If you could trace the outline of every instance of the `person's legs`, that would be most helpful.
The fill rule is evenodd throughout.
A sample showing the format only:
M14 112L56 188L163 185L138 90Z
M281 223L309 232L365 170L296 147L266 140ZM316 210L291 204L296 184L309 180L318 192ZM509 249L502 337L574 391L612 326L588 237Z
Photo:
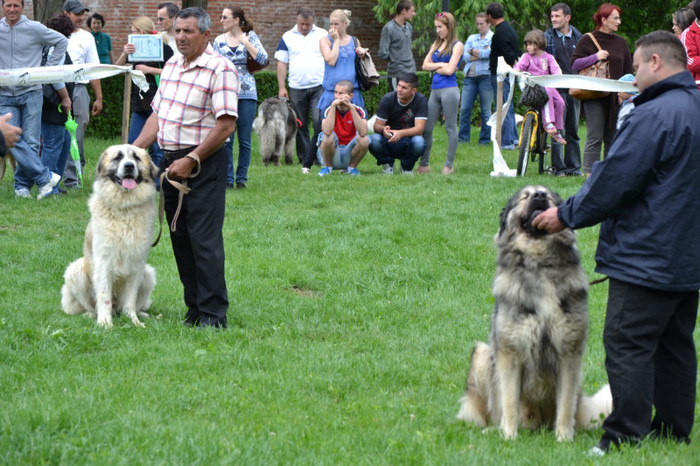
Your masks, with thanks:
M606 99L592 99L584 102L584 106L586 115L586 139L584 144L583 167L583 172L590 174L592 167L595 162L600 160L601 148L604 136L607 117L604 106L608 104Z
M430 155L433 139L432 133L435 125L442 112L442 107L440 95L440 90L432 90L428 102L428 116L423 135L426 145L425 151L421 157L420 166L425 167L429 166Z
M490 81L489 75L482 75L476 77L478 91L480 103L481 121L481 128L478 143L481 144L489 144L491 139L491 127L487 124L491 116L491 110L493 98L493 92Z
M309 129L308 124L310 108L315 108L315 105L311 106L311 102L309 102L306 89L299 89L289 88L290 103L296 114L301 124L297 132L296 141L297 157L300 163L304 162L310 144Z
M319 136L318 143L317 158L323 167L329 167L336 168L334 165L334 161L338 148L338 138L334 131L328 137L323 133Z
M564 99L565 103L564 120L565 138L567 142L564 152L564 163L567 173L576 173L580 172L581 164L581 156L580 139L578 133L580 110L580 101L570 96L568 92L562 95Z
M76 133L76 139L80 155L81 169L85 162L84 145L84 139L85 131L89 121L90 115L90 100L86 85L77 83L75 84L72 106L72 112L75 120L78 125ZM67 187L79 187L77 173L74 161L70 158L67 162L66 169L64 173L64 185Z
M367 136L363 137L356 136L347 147L350 149L348 168L356 168L360 161L363 159L367 152L369 147L369 139Z
M378 133L374 133L369 136L370 142L369 147L369 151L377 160L377 165L391 164L392 168L394 164L394 158L389 151L388 147L390 144L385 136Z
M697 361L693 335L697 316L698 300L698 291L684 293L678 293L679 299L672 316L661 337L654 359L654 397L655 415L651 425L652 432L655 436L672 438L679 441L688 442L693 425L696 394Z
M413 137L403 139L397 143L395 148L393 149L394 157L400 159L403 172L412 171L416 162L424 153L426 149L426 140L421 136L411 136Z
M459 103L459 88L457 87L442 89L441 101L445 117L445 129L448 136L448 150L447 152L445 166L449 168L453 167L455 157L458 144L458 135L457 118Z
M237 185L244 185L248 181L247 174L250 163L251 153L252 125L255 117L257 106L257 101L252 99L240 99L238 103L238 118L236 126L236 131L238 135L239 144L238 163L236 171L236 180Z
M233 147L236 134L235 130L226 140L224 144L224 149L227 156L228 165L227 168L227 187L233 187L235 182L234 169Z
M321 111L318 107L318 103L323 91L322 85L308 90L311 119L313 126L313 132L307 154L303 165L309 169L314 162L316 142L322 133L321 124L322 126L322 116Z
M41 155L41 163L52 172L61 175L63 170L58 168L63 154L66 130L64 125L42 122L41 127L42 144ZM52 194L58 194L58 188L54 187ZM65 166L65 158L62 165Z
M459 126L458 139L460 143L470 143L471 121L472 108L474 104L478 90L477 77L465 77L463 81L461 97Z
M515 126L514 105L511 99L511 103L506 112L505 118L501 126L501 148L513 148L518 142L518 134ZM495 102L497 102L498 90L497 75L490 75L490 79ZM509 81L507 78L503 83L503 103L506 103L510 90L510 86Z

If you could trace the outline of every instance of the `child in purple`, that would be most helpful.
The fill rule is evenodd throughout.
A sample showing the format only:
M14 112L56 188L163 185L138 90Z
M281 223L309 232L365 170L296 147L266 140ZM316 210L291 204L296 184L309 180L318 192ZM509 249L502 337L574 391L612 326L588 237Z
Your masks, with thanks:
M546 44L546 40L543 32L539 30L535 29L526 34L524 41L527 53L523 54L518 62L513 68L518 71L524 71L536 76L549 75L557 75L562 74L561 70L553 56L544 51ZM562 137L560 132L563 128L563 116L565 108L565 103L561 96L556 89L547 87L545 89L549 97L549 100L542 110L541 113L545 123L545 129L552 138L561 144L566 144L566 140Z

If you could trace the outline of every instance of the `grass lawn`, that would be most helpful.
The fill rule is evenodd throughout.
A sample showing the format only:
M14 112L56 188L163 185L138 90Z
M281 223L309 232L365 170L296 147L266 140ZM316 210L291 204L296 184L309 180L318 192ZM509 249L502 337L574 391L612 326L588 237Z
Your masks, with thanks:
M484 432L455 420L474 342L488 338L492 308L491 283L495 265L493 238L498 228L498 216L507 199L524 184L542 183L566 197L576 192L584 180L534 175L515 179L491 178L491 146L459 145L454 175L440 176L446 149L445 130L437 127L431 173L420 176L383 175L370 154L359 166L362 176L301 174L300 166L263 167L255 139L247 190L228 191L225 233L230 326L227 331L197 330L182 326L185 308L167 231L148 259L159 276L146 329L135 328L127 319L117 318L113 329L105 331L89 318L64 315L59 304L64 267L82 254L83 233L89 218L86 206L98 154L113 141L89 140L86 189L41 201L15 198L10 180L0 183L0 414L0 464L591 464L583 453L597 442L602 430L578 433L573 443L558 444L550 431L522 432L516 441L505 442L495 430ZM584 390L590 394L606 383L602 337L607 284L594 286L590 293L590 331L584 362ZM606 464L686 464L700 461L698 428L689 447L653 442L604 458ZM593 272L597 227L577 232L588 278L600 278ZM515 167L516 152L504 154L511 168Z

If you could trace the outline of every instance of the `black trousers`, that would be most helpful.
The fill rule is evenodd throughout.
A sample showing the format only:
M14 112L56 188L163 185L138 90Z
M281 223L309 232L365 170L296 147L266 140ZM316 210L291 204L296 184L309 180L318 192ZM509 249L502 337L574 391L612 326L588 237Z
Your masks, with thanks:
M228 298L225 277L225 256L222 230L225 210L226 180L228 161L225 151L222 146L201 164L201 172L197 177L187 180L192 192L185 195L176 225L176 230L169 232L180 278L184 288L184 300L188 309L185 320L190 325L226 327L227 321ZM165 180L160 193L165 196L165 212L170 226L177 208L179 191ZM161 167L165 169L177 158L169 158L166 151Z
M297 157L299 161L305 167L310 168L316 159L317 148L316 145L318 135L322 132L321 129L322 119L321 110L316 107L323 92L323 87L320 85L315 87L306 89L289 88L290 103L302 125L298 129L296 140ZM309 137L309 114L311 114L311 120L313 131L313 136Z
M606 352L605 363L613 398L613 413L603 422L605 433L602 439L616 443L640 440L649 434L687 442L693 425L696 391L696 379L697 365L693 333L697 316L698 292L674 292L660 291L610 279L608 303L603 340ZM657 410L652 421L652 405Z

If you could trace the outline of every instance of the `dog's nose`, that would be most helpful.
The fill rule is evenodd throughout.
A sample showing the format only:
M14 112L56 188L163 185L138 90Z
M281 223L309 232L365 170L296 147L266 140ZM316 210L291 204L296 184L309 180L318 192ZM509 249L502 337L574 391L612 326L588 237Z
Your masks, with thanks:
M135 164L132 162L128 162L124 164L123 167L125 173L131 173L133 172L135 168Z
M547 193L543 191L537 191L532 195L532 199L535 200L546 200L547 198Z

